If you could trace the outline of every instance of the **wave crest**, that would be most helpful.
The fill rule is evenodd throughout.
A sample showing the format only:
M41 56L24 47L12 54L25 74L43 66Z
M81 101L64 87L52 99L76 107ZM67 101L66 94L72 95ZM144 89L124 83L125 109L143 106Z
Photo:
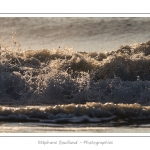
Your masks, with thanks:
M106 103L104 102L125 103L139 103L145 105L149 105L150 91L150 42L149 40L148 42L136 45L126 46L121 46L118 50L106 53L90 52L77 52L73 49L66 48L62 50L58 49L54 49L50 50L46 49L40 50L34 50L22 51L19 49L12 49L1 46L0 53L0 100L1 104L45 104L68 103L84 103L92 101Z

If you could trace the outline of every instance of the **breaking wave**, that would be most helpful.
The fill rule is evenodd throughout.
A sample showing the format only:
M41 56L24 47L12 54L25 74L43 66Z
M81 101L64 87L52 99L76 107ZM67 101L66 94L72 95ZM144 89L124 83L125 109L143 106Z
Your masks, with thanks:
M57 104L68 104L72 103L79 104L84 104L87 102L99 102L103 104L109 102L117 104L121 103L128 104L137 103L143 105L150 105L150 41L144 43L128 46L121 46L118 50L106 53L90 52L76 52L73 48L57 49L51 49L33 50L21 51L19 47L12 48L1 45L0 54L0 105L34 105Z
M45 106L38 106L16 107L0 107L0 121L4 121L23 122L29 122L50 123L104 123L110 121L116 123L122 123L120 122L129 123L134 123L138 121L138 123L141 119L143 124L145 120L146 121L149 121L150 117L150 107L148 106L142 106L138 104L119 104L107 103L103 104L94 102L88 102L90 103L82 104L69 104L65 105Z

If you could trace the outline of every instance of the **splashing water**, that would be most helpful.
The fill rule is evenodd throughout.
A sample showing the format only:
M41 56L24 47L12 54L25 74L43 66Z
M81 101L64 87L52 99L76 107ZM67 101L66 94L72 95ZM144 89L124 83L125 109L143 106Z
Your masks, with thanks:
M1 46L0 55L0 104L23 105L55 104L81 103L92 102L94 101L104 103L108 102L119 103L138 103L144 105L149 105L150 89L150 77L149 73L150 59L149 55L150 53L150 40L149 42L131 46L123 46L115 51L105 53L89 52L77 52L73 49L67 48L63 50L57 49L48 50L50 49L20 51L19 48L14 49Z

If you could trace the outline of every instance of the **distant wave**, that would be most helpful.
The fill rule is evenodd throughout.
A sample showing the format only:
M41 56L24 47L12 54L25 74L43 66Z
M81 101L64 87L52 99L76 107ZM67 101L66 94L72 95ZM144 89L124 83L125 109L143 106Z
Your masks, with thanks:
M79 103L94 102L107 103L105 102L122 103L138 103L142 105L150 105L150 41L144 43L130 46L121 46L118 50L106 53L88 52L76 52L75 50L67 48L63 50L57 49L47 50L49 49L36 50L20 51L19 47L14 49L1 45L0 54L0 105L24 105L59 104Z

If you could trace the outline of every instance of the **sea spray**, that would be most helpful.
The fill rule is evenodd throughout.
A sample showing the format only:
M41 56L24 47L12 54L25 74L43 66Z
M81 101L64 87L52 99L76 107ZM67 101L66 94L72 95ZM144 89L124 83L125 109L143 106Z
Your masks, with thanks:
M150 96L150 77L149 73L150 59L149 55L150 47L150 41L140 44L120 47L118 50L106 53L88 52L77 52L73 49L67 49L61 50L57 49L47 50L49 49L36 50L20 51L19 49L13 50L9 47L9 49L1 47L0 53L1 51L0 60L0 103L6 105L28 105L61 104L94 102L99 102L104 103L108 102L119 103L138 103L144 105L148 105Z

